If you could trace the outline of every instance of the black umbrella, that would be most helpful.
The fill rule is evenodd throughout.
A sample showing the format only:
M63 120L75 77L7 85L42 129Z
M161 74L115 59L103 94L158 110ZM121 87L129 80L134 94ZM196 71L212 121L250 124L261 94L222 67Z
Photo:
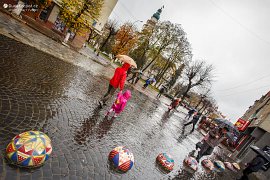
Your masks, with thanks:
M230 142L234 143L235 141L235 137L233 133L229 132L228 131L225 135Z
M230 131L235 133L238 134L239 134L239 132L236 126L233 126L235 125L231 122L225 119L213 119L215 120L213 121L221 127L227 127Z
M266 160L269 162L270 162L270 156L264 151L258 147L253 145L251 145L250 148L256 153L260 155Z

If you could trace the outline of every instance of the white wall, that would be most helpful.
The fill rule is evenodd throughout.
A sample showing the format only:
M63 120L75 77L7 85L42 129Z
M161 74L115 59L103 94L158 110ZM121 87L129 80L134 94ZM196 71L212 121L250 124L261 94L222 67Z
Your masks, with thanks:
M106 22L107 22L108 18L110 15L116 4L118 0L104 0L104 4L101 10L100 16L97 23L95 27L98 31L101 31Z

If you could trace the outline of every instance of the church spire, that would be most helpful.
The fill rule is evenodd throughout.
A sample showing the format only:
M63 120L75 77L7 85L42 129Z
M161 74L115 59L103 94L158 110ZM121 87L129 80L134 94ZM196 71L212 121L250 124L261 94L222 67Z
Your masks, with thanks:
M162 9L164 9L164 6L163 6L159 9L158 9L156 13L154 13L152 17L156 19L158 21L160 18L160 14L162 13Z

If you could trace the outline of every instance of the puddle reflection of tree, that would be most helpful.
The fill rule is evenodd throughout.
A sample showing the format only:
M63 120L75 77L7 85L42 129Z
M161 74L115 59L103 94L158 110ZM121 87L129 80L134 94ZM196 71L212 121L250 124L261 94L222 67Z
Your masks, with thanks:
M88 137L94 134L94 128L98 121L99 114L101 109L98 107L96 107L93 111L93 115L88 118L84 119L84 120L81 127L75 132L74 139L79 145L83 145L85 144Z

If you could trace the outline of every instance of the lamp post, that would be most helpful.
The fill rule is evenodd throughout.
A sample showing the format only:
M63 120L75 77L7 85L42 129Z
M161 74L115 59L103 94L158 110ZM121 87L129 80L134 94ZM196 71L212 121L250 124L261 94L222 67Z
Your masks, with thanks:
M135 23L139 22L142 23L144 21L140 20L137 20L131 24L131 28L134 28L132 27L136 24Z

